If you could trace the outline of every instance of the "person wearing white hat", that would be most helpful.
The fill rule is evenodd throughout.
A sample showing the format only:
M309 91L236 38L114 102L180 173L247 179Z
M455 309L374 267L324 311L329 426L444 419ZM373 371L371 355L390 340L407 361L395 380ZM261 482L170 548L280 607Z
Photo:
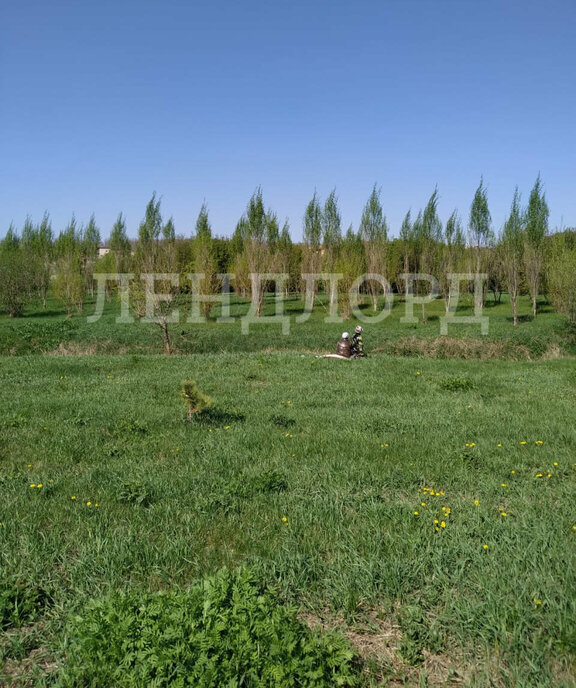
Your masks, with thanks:
M343 332L341 338L338 342L337 347L337 354L344 357L349 358L351 357L351 345L348 332Z

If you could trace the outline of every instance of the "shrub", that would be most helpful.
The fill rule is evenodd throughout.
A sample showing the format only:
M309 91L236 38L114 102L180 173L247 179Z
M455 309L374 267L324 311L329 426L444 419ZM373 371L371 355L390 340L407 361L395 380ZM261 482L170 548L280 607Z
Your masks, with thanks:
M91 602L82 614L72 617L67 633L69 640L60 685L64 687L81 686L127 688L155 687L236 688L331 688L335 686L351 687L358 685L354 654L347 641L342 636L314 632L298 620L294 608L278 604L271 593L256 584L251 574L245 570L234 573L224 570L185 591L150 593L113 593L103 599Z
M182 382L182 395L188 404L187 418L191 419L194 414L200 413L205 409L209 407L211 402L210 398L199 391L194 380L187 380Z
M120 485L117 497L117 501L127 503L139 505L143 506L147 506L151 504L153 500L153 496L152 491L149 486L144 484L144 483L131 481L133 482L124 482Z

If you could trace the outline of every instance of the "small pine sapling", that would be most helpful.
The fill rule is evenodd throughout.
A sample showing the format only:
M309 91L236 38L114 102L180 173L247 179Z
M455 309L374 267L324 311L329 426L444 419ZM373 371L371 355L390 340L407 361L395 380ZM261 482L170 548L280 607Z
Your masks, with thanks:
M195 380L187 380L182 382L182 395L188 404L187 419L191 420L194 415L200 413L205 409L209 407L211 403L211 398L198 391Z

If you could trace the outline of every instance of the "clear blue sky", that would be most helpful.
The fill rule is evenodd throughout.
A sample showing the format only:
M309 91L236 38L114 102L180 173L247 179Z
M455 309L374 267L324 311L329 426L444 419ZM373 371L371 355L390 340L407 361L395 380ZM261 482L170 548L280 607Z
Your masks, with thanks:
M178 233L190 236L202 201L206 199L215 233L230 236L254 189L261 184L266 204L289 221L293 238L300 239L304 209L316 188L322 199L336 186L345 229L351 222L357 227L364 202L375 182L382 186L382 202L394 236L407 209L419 210L438 184L442 220L456 207L465 219L481 174L486 182L495 230L501 227L517 184L525 201L540 171L551 210L550 226L576 226L576 2L572 0L294 0L280 1L196 0L22 0L0 4L0 237L12 221L20 229L28 213L36 222L47 209L58 232L72 216L85 223L93 211L104 238L121 210L134 237L152 191L161 195L164 218L173 215Z

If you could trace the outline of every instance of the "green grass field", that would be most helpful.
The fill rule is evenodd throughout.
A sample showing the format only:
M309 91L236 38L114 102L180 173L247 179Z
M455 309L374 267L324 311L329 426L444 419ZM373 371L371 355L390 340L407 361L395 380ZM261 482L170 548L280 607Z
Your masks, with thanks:
M111 590L180 590L223 567L248 567L260 581L274 584L279 601L296 604L309 625L344 632L362 658L362 682L374 685L574 686L576 650L576 370L573 360L511 361L436 360L376 355L357 361L322 360L308 353L229 353L182 356L18 356L1 358L0 534L1 594L5 609L0 685L57 685L71 615ZM188 423L179 385L189 377L214 400L211 410ZM311 322L289 346L331 350L334 326ZM267 335L236 338L242 346L268 347ZM5 617L15 589L22 591L16 620ZM217 325L205 325L199 340L216 342ZM386 330L365 336L369 351ZM546 336L540 324L524 337ZM110 339L104 320L97 336ZM138 324L126 329L135 338ZM230 349L235 338L223 334Z

